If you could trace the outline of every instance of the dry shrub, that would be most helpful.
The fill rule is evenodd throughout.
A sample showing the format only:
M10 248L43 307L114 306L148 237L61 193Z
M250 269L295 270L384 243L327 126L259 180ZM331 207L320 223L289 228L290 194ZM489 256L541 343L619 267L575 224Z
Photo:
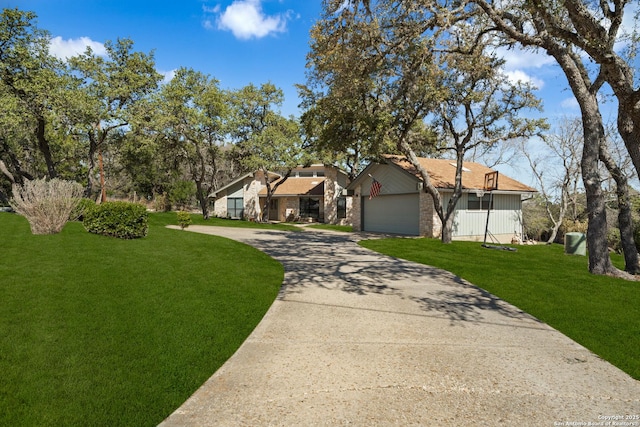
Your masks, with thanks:
M76 182L57 179L48 180L40 179L41 180L25 181L23 186L13 185L13 198L9 203L16 212L26 217L30 225L33 234L54 234L60 232L79 203L83 190L82 186Z

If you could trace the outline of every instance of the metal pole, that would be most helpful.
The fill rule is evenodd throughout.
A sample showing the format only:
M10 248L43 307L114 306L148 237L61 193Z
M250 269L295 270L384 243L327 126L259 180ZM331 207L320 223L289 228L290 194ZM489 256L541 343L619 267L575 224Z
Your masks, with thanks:
M489 202L487 212L486 224L485 229L484 240L483 245L486 245L488 232L490 214L492 203L492 191L489 192L490 197L489 198Z

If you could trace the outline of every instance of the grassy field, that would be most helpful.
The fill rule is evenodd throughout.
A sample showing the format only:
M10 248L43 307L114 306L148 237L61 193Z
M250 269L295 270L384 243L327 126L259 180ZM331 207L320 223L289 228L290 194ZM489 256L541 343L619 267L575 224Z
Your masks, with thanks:
M288 223L261 223L242 220L234 220L214 217L204 220L201 214L191 214L192 224L197 225L205 225L231 227L254 228L264 228L288 231L293 231L300 232L300 228ZM178 225L177 220L177 216L175 212L163 212L161 213L154 213L150 216L149 223L155 225L164 225L171 224Z
M447 246L435 239L380 239L360 242L362 246L393 256L445 269L511 303L555 328L629 374L636 379L640 379L640 282L630 282L618 279L591 275L587 270L588 257L564 255L562 245L519 246L516 252L485 249L479 243L467 242L455 242ZM614 263L621 267L621 257L614 257Z
M306 227L307 228L312 228L329 230L343 232L352 232L353 230L352 226L338 225L327 224L323 224L319 223L321 224L313 224Z
M59 235L31 236L27 220L15 214L0 213L0 406L0 426L67 425L155 426L180 405L231 356L260 320L276 296L283 279L283 268L279 263L251 247L221 238L166 229L164 223L177 223L175 213L151 215L148 237L135 240L121 240L87 233L80 223L69 223Z

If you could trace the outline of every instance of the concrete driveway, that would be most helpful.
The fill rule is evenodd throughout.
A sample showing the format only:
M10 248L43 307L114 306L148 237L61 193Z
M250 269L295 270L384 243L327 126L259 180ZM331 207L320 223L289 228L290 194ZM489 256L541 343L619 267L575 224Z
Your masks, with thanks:
M280 295L242 346L198 391L160 425L165 426L200 426L425 425L429 426L496 425L540 426L569 425L606 425L609 421L639 423L640 383L555 330L492 295L447 272L438 269L384 256L360 247L356 242L363 236L316 231L287 232L200 226L190 226L187 230L226 237L254 246L281 262L286 272Z

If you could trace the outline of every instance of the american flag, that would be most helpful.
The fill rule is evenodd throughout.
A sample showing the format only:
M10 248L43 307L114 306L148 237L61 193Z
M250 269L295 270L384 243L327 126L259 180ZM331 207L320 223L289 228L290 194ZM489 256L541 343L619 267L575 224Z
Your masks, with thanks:
M372 183L371 183L369 199L371 199L379 195L382 186L380 182L379 182L374 178L372 176Z

